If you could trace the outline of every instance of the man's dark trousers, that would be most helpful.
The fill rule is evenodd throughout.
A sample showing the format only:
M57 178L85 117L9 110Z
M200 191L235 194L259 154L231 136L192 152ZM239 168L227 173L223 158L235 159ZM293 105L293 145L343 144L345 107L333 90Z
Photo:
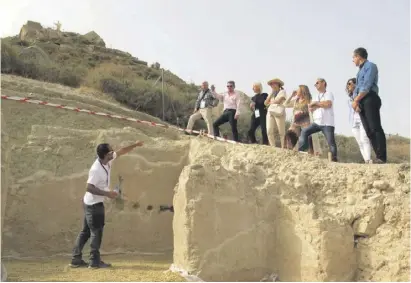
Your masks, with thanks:
M101 202L93 205L84 205L84 213L83 228L79 234L77 238L75 246L73 249L72 262L76 262L81 261L82 257L82 251L85 245L89 238L91 238L90 248L91 246L90 255L90 265L98 265L101 261L99 252L102 240L103 233L103 229L105 224L105 213L104 204Z
M220 126L227 122L230 124L233 136L233 140L237 142L239 141L237 126L237 121L235 118L236 109L225 109L222 115L213 123L214 133L215 136L220 136L219 126Z
M360 116L362 124L367 135L370 140L375 153L377 158L385 163L387 161L386 142L386 137L383 129L381 123L380 112L381 104L381 100L378 94L374 92L370 91L359 103L360 109Z

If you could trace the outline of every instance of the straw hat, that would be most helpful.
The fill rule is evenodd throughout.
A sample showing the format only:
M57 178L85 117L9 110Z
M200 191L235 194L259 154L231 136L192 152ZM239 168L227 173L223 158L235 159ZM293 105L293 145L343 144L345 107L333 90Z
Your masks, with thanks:
M268 85L270 85L274 83L276 83L280 85L281 87L284 86L284 82L280 79L278 78L274 78L276 79L270 79L272 80L268 81Z

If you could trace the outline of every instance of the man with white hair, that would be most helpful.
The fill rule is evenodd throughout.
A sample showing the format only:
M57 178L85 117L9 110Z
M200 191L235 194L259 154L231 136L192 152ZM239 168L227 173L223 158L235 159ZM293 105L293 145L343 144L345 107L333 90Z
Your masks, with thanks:
M190 116L186 130L186 132L191 134L194 125L197 120L203 118L207 125L208 130L208 134L213 136L214 134L213 128L212 109L214 107L218 104L218 101L212 92L210 91L208 82L204 81L201 86L201 90L196 101L194 110L192 115Z

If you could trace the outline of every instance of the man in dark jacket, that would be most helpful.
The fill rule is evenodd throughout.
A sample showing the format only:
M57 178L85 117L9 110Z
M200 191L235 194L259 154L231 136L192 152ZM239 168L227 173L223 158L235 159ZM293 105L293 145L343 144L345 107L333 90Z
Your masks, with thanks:
M204 81L201 86L201 90L196 101L194 110L192 115L190 116L186 130L186 132L191 134L194 125L197 120L203 118L207 125L208 130L208 134L213 136L214 134L213 128L212 109L214 107L217 105L218 101L215 97L209 87L208 81Z

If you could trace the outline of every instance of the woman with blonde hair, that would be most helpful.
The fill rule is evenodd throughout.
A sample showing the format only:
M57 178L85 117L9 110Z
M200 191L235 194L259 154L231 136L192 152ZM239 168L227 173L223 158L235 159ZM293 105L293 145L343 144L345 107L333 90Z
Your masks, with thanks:
M262 92L263 90L262 84L259 82L253 83L253 90L255 94L251 99L252 101L250 107L253 112L251 119L250 128L248 132L248 135L250 143L257 143L255 135L256 130L260 125L262 134L263 142L264 145L268 145L268 141L266 125L266 119L267 111L266 107L264 103L268 96L268 94Z
M292 123L286 134L285 139L285 148L291 149L295 148L302 129L310 125L312 121L311 113L310 113L308 105L311 103L312 97L308 86L304 85L299 85L298 89L294 91L290 97L288 97L284 103L284 107L289 108L293 108L293 116ZM313 135L309 142L309 152L314 153L320 153L318 137Z
M284 82L278 78L268 81L268 85L272 87L272 92L267 98L264 103L268 107L267 112L267 133L270 146L275 146L275 134L274 136L275 129L277 129L280 137L281 147L284 147L285 129L285 121L286 115L284 106L282 105L286 99L286 93L284 89L283 90Z

